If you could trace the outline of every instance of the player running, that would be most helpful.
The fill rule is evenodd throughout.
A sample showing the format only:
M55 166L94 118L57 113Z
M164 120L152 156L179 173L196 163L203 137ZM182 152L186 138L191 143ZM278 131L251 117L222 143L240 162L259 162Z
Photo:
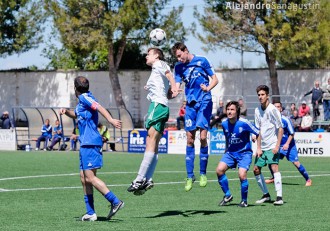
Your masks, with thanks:
M238 165L238 172L241 185L241 201L238 207L248 207L247 199L248 195L248 188L247 171L248 171L252 161L252 152L250 135L253 134L257 136L259 135L259 131L254 125L244 118L240 118L240 107L237 101L229 101L226 106L226 110L227 118L222 122L222 126L226 140L226 151L218 165L216 171L218 177L218 181L221 188L225 194L222 201L220 201L219 206L223 206L226 205L234 199L230 191L227 177L225 173L230 168L236 168Z

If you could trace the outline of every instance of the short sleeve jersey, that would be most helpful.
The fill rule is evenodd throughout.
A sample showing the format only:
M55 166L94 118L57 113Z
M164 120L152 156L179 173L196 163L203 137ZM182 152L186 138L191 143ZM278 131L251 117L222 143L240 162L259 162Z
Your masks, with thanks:
M200 86L202 84L209 85L209 76L214 76L215 72L211 64L206 58L202 56L198 56L194 55L193 59L188 63L184 63L178 62L175 66L174 70L175 82L180 83L185 82L185 92L187 103L191 103L192 101L199 102L206 100L212 100L211 92L203 92Z
M294 135L294 129L292 123L290 119L282 115L281 117L283 125L283 129L284 131L280 146L283 147L283 146L287 141L290 135ZM289 149L290 148L296 145L294 139L292 139L289 145Z
M277 139L278 129L282 127L283 129L283 125L281 119L281 115L277 108L272 104L270 102L269 104L265 110L263 110L259 105L255 110L255 123L256 127L260 130L261 142L261 149L264 150L270 150L276 147Z
M78 126L80 135L79 138L80 144L81 146L92 145L100 146L103 144L101 136L97 130L98 118L98 113L97 108L99 105L92 93L88 92L82 94L78 96L79 102L75 109L75 113L77 117L78 121Z
M169 67L166 62L159 60L152 65L152 71L150 76L147 82L146 86L149 92L147 96L147 99L153 102L160 103L166 106L168 106L167 92L168 92L169 86L169 82L166 76L166 74L171 72Z
M234 123L236 124L231 124L229 119L224 119L222 123L222 125L225 137L226 137L227 151L235 155L239 154L238 155L246 153L252 153L252 150L250 136L252 134L258 135L259 131L251 122L244 118L240 118Z

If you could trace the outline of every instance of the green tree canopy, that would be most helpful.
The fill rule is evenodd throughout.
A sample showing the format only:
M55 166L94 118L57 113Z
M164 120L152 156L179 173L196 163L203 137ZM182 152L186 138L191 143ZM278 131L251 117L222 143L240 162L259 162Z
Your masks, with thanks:
M28 0L6 0L0 2L0 57L5 57L16 53L19 54L27 51L33 48L36 48L42 40L43 25L44 19L43 10L38 1Z
M275 95L279 95L279 89L277 77L277 69L276 65L279 61L282 65L303 66L321 66L324 60L329 60L329 18L329 0L284 0L280 1L270 0L253 0L249 1L241 0L230 1L224 0L220 0L216 1L206 0L207 6L204 14L200 14L196 9L195 14L204 29L203 34L197 34L197 37L206 44L207 49L221 48L242 50L246 52L256 52L265 54L266 61L269 69L272 92Z
M99 55L106 54L109 71L109 76L116 101L117 107L125 107L119 82L118 75L118 71L126 47L134 48L134 43L139 46L148 44L148 35L151 30L157 27L166 29L169 44L175 40L183 40L186 33L179 16L182 11L183 7L175 8L168 10L165 14L164 10L170 1L168 0L143 0L139 1L133 0L88 0L84 1L68 0L57 1L55 0L46 0L46 9L52 17L56 28L60 34L60 40L69 53L78 56L92 58L92 54ZM128 57L132 66L136 57Z

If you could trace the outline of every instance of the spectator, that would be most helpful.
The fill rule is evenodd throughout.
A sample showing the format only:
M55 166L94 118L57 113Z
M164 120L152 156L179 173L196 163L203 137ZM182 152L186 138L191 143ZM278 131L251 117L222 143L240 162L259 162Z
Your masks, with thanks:
M326 87L326 91L323 95L323 103L324 115L324 119L325 121L329 121L330 119L330 79L329 77L328 82Z
M2 129L8 129L16 127L14 125L14 124L13 120L10 118L9 113L8 111L4 111L1 117L0 118L2 121Z
M247 115L247 108L243 100L244 99L239 99L238 101L240 109L240 117L241 117L245 118Z
M308 111L306 115L302 117L302 120L301 125L299 131L302 132L311 132L312 130L312 128L313 118L311 117L309 112Z
M319 106L322 101L323 93L325 92L318 86L320 85L319 81L316 81L315 80L313 89L308 92L304 94L304 97L310 94L312 94L312 98L311 101L313 109L313 117L314 121L316 121L318 116L320 116Z
M71 146L70 151L76 151L76 144L79 139L79 132L78 125L79 124L75 123L75 126L72 133L70 138Z
M36 143L36 151L39 150L40 146L40 142L43 141L44 141L44 149L45 151L48 143L48 142L52 137L52 125L51 127L49 119L46 119L44 124L41 129L42 134L41 135L37 140Z
M296 105L295 103L291 103L290 110L289 114L290 113L289 117L290 115L290 117L294 115L294 111L296 111L297 110Z
M306 101L302 101L301 106L299 108L299 112L298 114L300 118L301 116L301 118L307 114L307 112L310 113L310 109L308 105L307 107Z
M59 120L57 120L56 119L54 128L53 132L53 136L51 144L47 149L49 151L53 150L53 148L56 144L60 142L63 137L63 133L62 126L60 124Z
M295 132L299 131L301 124L302 118L298 116L298 112L299 111L295 110L294 109L293 114L290 118L293 125L294 129Z
M179 115L176 119L177 123L177 130L180 130L181 128L180 120L181 122L182 120L184 124L184 118L186 110L186 101L183 101L182 105L181 106L179 111Z
M109 142L110 137L110 133L107 127L101 123L98 123L98 124L97 128L102 138L103 144L107 142L108 140ZM108 151L113 151L114 149L114 143L112 144L110 144L110 150Z
M210 126L211 128L216 124L221 123L221 120L226 116L225 112L225 108L224 105L223 100L219 100L219 107L217 109L216 113L211 116Z

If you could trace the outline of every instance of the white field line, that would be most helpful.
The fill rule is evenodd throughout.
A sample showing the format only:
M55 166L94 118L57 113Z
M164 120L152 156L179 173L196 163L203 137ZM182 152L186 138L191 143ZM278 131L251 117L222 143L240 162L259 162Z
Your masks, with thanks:
M83 187L79 186L73 186L71 187L53 187L35 188L15 189L8 189L0 188L0 193L3 192L8 192L27 191L31 191L50 190L55 190L74 189L80 189ZM185 182L183 181L180 181L176 182L163 182L155 183L155 185L165 185L182 184ZM330 174L318 174L313 175L309 174L309 175L311 178L316 177L329 177L330 175ZM126 184L120 184L106 185L109 187L126 187L130 184L128 183ZM302 178L302 176L300 175L297 175L293 176L282 176L282 178ZM238 177L233 179L227 179L230 181L237 181L239 180ZM217 182L217 180L208 180L208 182ZM249 180L253 180L256 178L252 177L250 178L247 179Z

